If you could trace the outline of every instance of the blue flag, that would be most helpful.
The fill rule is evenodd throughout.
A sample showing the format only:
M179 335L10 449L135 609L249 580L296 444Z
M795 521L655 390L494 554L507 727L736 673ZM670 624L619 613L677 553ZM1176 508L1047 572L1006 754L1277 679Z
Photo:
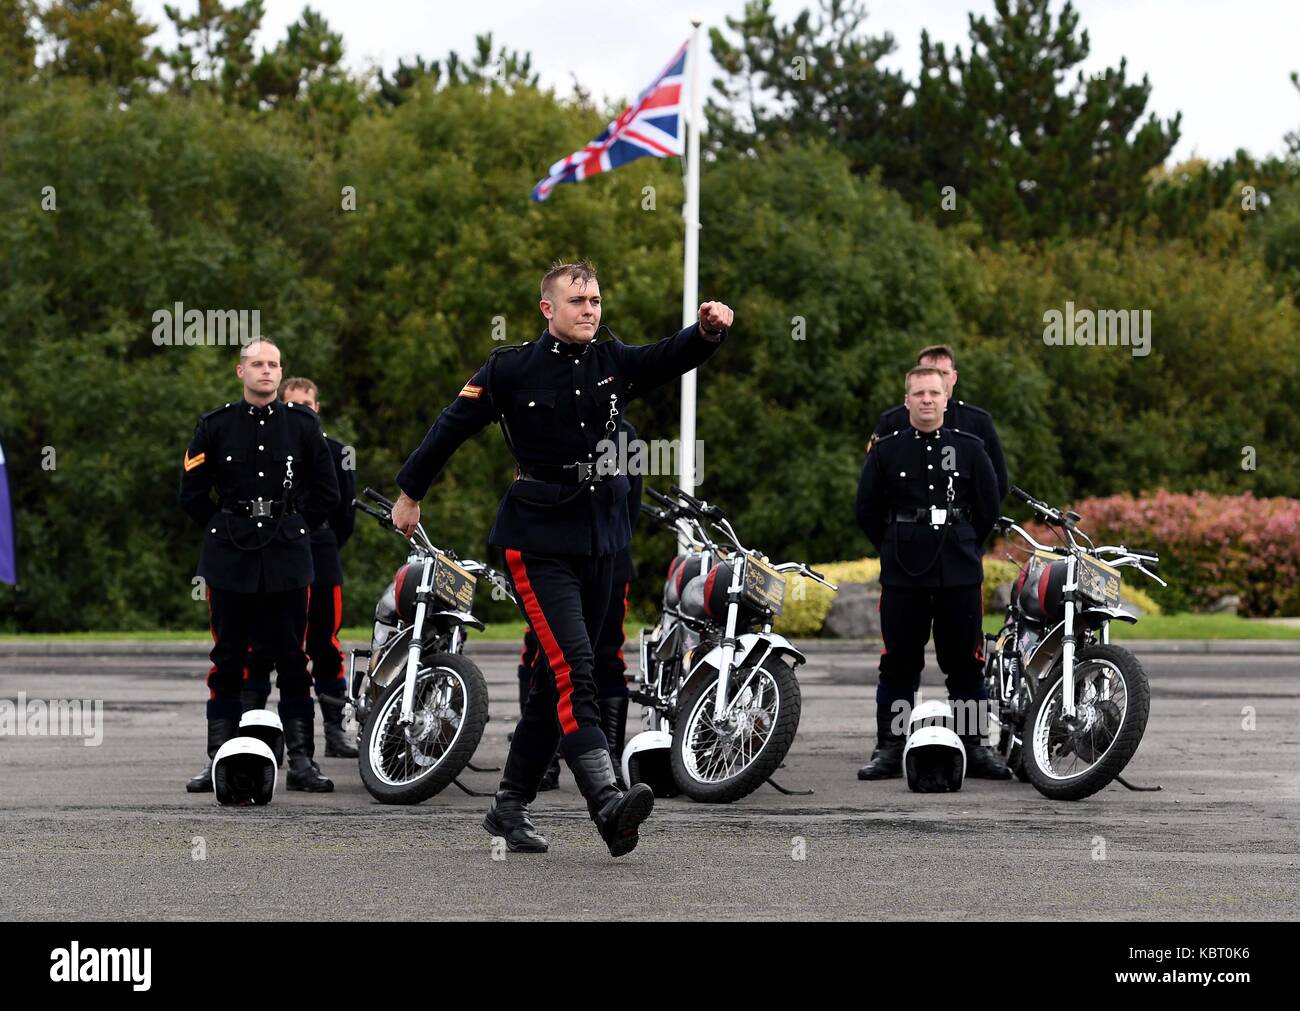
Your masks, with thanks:
M16 585L16 557L11 505L3 447L0 445L0 581Z

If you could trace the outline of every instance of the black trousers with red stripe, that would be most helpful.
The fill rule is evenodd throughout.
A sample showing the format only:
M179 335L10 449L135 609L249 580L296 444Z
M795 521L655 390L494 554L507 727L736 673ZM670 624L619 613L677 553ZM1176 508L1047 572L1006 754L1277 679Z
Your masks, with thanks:
M924 649L933 629L936 659L946 678L949 699L965 701L986 698L983 676L982 586L971 586L936 588L915 588L886 585L881 590L880 606L883 646L879 667L879 680L876 694L878 729L882 737L897 714L893 709L895 702L907 701L909 717L924 666Z
M608 748L596 703L595 658L593 643L597 641L609 605L614 559L612 555L594 556L544 555L505 550L509 578L546 662L533 664L534 677L512 740L506 772L525 780L530 790L538 783L553 755L558 741L566 760L591 750Z
M312 713L311 684L304 644L307 625L310 589L304 587L291 591L248 594L209 588L208 599L214 645L210 654L212 665L207 681L210 692L208 718L237 718L240 710L240 697L249 647L255 642L264 646L278 673L277 683L280 688L282 715L306 715Z
M593 675L597 699L627 697L626 662L623 653L625 638L625 623L630 582L625 580L613 583L606 614L593 647ZM535 669L538 664L545 666L546 659L535 634L530 627L525 633L517 674L520 681L521 709L534 680L539 676Z
M345 696L347 688L343 657L338 637L342 614L341 586L337 584L312 584L308 608L305 647L311 666L312 679L317 695ZM270 692L270 672L276 666L269 648L256 641L250 647L245 673L245 687L265 695Z

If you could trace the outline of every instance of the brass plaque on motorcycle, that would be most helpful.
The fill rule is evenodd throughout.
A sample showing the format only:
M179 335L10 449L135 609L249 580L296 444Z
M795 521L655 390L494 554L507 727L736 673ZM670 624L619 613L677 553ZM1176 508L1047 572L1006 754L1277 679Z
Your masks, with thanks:
M444 555L438 554L433 579L433 588L435 595L447 605L463 611L470 611L472 607L476 582L475 576L452 561Z
M1117 570L1108 565L1086 555L1080 555L1078 559L1078 582L1080 594L1096 603L1112 606L1119 606L1121 577Z
M774 616L782 613L785 590L785 578L784 574L749 555L746 560L743 583L742 594L746 602L753 606L768 609Z

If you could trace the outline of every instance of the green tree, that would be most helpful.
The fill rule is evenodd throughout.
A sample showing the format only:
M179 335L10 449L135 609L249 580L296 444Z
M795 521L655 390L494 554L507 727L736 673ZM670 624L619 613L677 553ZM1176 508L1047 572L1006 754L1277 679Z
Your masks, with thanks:
M710 31L712 53L727 76L714 80L715 96L708 101L709 145L717 152L746 152L765 147L821 140L846 155L854 172L865 173L879 166L889 186L909 178L912 173L908 115L904 103L911 87L902 75L878 65L897 48L892 35L868 36L860 32L867 13L862 0L822 0L817 19L805 9L788 25L779 25L768 0L747 0L742 17L725 19L734 40L716 28Z
M220 0L199 0L197 10L186 18L175 5L165 5L164 9L177 34L178 42L175 51L162 55L171 72L170 88L178 93L188 95L197 90L207 90L232 103L255 108L260 96L251 82L256 62L252 38L260 29L264 13L263 0L250 0L238 6L224 7Z
M145 41L155 30L156 26L141 19L130 0L57 0L41 12L40 21L53 45L53 54L45 69L54 77L81 77L93 83L103 82L113 86L124 99L139 93L158 76L159 56L146 46Z
M32 29L37 13L34 3L29 0L0 0L0 78L10 80L26 80L34 73L36 44Z
M933 43L923 31L921 43L922 73L915 92L914 112L921 170L911 199L932 211L940 224L972 214L993 237L1014 239L1089 234L1131 221L1145 190L1147 172L1163 163L1178 140L1181 114L1162 124L1153 113L1141 122L1151 91L1147 77L1135 84L1127 80L1126 61L1090 77L1075 69L1091 52L1087 31L1079 32L1079 16L1068 1L1054 19L1049 0L995 0L996 18L969 16L970 53ZM944 186L953 186L961 215L946 215L940 198ZM1076 78L1066 90L1060 87L1073 70Z

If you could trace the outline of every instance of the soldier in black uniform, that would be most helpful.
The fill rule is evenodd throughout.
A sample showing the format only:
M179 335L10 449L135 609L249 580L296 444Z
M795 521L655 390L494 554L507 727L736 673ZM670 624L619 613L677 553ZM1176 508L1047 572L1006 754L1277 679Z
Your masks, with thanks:
M343 704L347 691L344 663L338 636L342 615L342 571L339 552L351 536L355 526L355 469L345 465L345 448L341 442L325 435L340 493L340 501L327 520L311 529L310 536L315 577L310 593L306 648L321 714L325 743L325 757L357 758L357 750L342 728ZM254 644L249 656L241 699L244 710L265 708L270 689L271 654L262 644ZM311 379L295 377L282 382L279 399L319 413L319 390Z
M933 627L936 657L945 679L967 757L967 776L1006 780L1010 771L981 742L983 712L987 704L983 683L982 580L981 546L998 518L999 498L992 465L978 436L943 425L947 396L940 371L919 365L908 373L905 385L909 424L875 442L868 452L857 493L856 520L880 554L882 650L876 699L877 746L869 763L858 772L859 779L885 779L901 775L906 728L924 664L924 649Z
M593 676L595 681L602 728L608 742L618 785L624 789L620 766L626 731L626 721L629 704L623 648L626 640L625 623L630 585L636 575L630 544L616 555L611 593L603 622L593 644L594 656ZM546 658L531 627L525 633L518 672L521 716L534 680L548 676L535 670L538 664L545 665ZM639 518L643 489L643 475L628 474L631 487L626 501L630 527L634 532ZM557 788L560 771L558 749L539 786L539 792ZM616 436L628 447L637 438L635 427L621 419Z
M964 401L952 399L958 376L955 365L954 351L946 345L932 345L921 350L917 357L917 365L936 369L940 372L949 399L943 424L978 436L983 442L996 474L999 502L1006 497L1008 489L1008 474L1002 447L990 413L984 409ZM905 428L909 424L907 405L903 404L882 412L868 445L891 433Z
M314 574L308 531L325 520L338 503L339 493L328 450L315 412L275 401L281 376L280 351L271 340L259 339L244 348L236 372L244 383L243 398L201 415L185 456L179 494L180 505L205 530L197 573L206 582L213 642L208 680L208 766L186 785L190 792L212 791L211 760L221 745L236 735L241 714L240 695L249 643L266 643L279 674L280 710L289 762L288 789L328 792L333 786L310 762L314 710L303 642L307 621L309 590Z
M558 740L599 832L615 857L637 845L637 827L651 812L654 792L643 785L619 791L597 705L592 652L609 601L615 558L631 539L626 504L628 477L596 467L597 443L612 434L628 401L706 362L723 339L734 315L727 306L710 301L700 306L698 323L649 346L629 346L616 339L595 342L602 312L595 270L583 263L557 265L543 278L540 307L550 326L536 342L495 351L440 416L397 476L402 493L393 512L393 523L409 536L419 518L418 501L459 445L496 419L517 462L516 479L503 497L489 541L505 550L508 572L527 619L547 657L548 676L534 686L512 740L501 784L483 825L515 851L544 852L547 844L534 827L527 811Z

